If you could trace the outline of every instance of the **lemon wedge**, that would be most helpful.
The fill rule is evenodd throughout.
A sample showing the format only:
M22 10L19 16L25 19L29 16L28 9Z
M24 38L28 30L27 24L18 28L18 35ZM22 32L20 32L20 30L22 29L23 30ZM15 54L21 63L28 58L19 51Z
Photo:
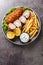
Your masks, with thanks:
M16 36L20 36L21 33L21 29L20 28L16 28L15 27L14 32Z
M8 31L7 34L7 38L11 39L15 38L15 33L11 31Z

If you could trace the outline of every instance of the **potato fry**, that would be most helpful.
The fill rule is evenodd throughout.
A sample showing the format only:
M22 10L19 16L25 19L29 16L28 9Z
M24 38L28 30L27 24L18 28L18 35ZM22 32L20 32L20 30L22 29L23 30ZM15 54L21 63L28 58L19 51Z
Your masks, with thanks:
M27 33L29 34L30 32L28 29Z
M35 27L30 27L34 30L38 29L34 26Z
M33 30L32 28L29 29L31 33Z
M35 26L36 30L38 28L37 24L37 20L36 19L38 18L35 18L33 25L34 28Z
M38 17L35 17L35 21L34 26L38 29L40 26L39 22L37 18Z
M31 39L35 36L38 31L39 30L35 30L33 34L30 38Z
M40 27L39 21L36 23L38 23L38 27Z
M27 28L25 31L26 32L29 30L32 25L32 22Z
M34 30L28 34L31 36L32 36L32 34L36 31Z
M30 11L30 15L29 19L33 18L35 15L35 13L34 12Z
M35 25L37 25L36 18L36 14L35 17Z
M25 31L25 27L22 31L23 33Z
M38 19L36 19L37 23L37 26L40 27L40 25Z

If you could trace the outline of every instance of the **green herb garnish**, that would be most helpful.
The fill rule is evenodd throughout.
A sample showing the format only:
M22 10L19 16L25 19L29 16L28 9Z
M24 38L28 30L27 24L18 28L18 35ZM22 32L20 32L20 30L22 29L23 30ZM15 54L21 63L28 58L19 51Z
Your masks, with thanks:
M31 10L30 8L25 6L25 7L22 6L20 7L24 9L22 10L28 10L26 9Z
M7 24L5 20L3 20L2 27L5 33L6 34L8 30Z

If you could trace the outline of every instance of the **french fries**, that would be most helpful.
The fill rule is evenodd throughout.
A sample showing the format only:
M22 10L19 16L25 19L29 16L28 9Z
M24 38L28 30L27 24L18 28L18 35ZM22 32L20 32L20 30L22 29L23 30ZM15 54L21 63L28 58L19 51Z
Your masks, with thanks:
M39 30L35 30L33 34L30 38L31 39L35 36L38 31Z
M32 36L35 31L34 29L31 33L30 31L30 36Z
M33 18L35 15L35 13L34 12L30 11L30 15L29 19Z
M29 30L32 25L33 20L32 18L29 22L29 20L25 22L27 23L24 25L25 31L26 32Z
M26 32L29 30L32 25L32 22L27 28L25 31Z
M23 28L22 32L26 32L30 35L30 39L32 39L36 34L37 33L40 26L38 19L35 13L31 11L29 12L31 13L30 17L26 22Z
M38 19L36 19L37 23L37 26L40 27L40 25Z

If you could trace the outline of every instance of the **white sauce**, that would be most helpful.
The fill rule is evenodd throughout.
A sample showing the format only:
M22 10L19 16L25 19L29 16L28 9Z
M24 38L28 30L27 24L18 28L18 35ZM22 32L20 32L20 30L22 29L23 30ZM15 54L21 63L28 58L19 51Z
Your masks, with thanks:
M20 37L20 40L25 43L29 41L29 35L26 33L22 33Z

